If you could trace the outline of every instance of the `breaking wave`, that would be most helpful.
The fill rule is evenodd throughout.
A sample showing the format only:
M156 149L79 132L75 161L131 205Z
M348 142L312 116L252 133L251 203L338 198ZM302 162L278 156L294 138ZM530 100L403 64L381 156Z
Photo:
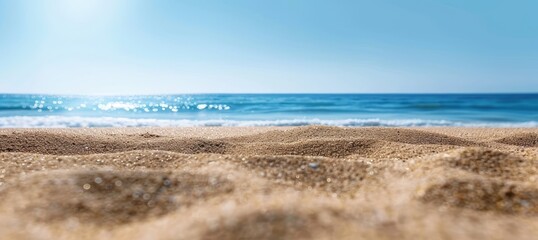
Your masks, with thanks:
M0 117L0 128L70 128L93 127L182 127L205 126L300 126L315 125L338 126L382 126L393 127L448 126L477 127L538 127L538 122L534 121L524 122L461 122L442 120L408 119L403 119L389 120L373 118L369 119L340 119L336 120L320 119L315 118L311 119L292 119L270 120L227 120L223 119L203 120L175 119L124 118L108 117L84 117L62 116L14 116L10 117Z

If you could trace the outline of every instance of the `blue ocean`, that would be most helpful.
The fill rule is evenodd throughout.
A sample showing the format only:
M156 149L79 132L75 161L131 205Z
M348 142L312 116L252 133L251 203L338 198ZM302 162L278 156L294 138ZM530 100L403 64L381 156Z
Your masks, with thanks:
M177 95L123 96L83 96L16 94L1 94L0 99L0 128L35 127L124 127L169 126L292 126L315 125L346 126L450 126L489 127L538 127L538 94L207 94Z

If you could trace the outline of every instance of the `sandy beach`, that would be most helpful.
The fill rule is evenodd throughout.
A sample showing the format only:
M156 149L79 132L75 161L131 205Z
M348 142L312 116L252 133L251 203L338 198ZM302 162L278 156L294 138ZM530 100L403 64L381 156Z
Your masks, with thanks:
M0 239L535 239L538 234L538 128L361 128L313 127L212 127L190 128L89 128L67 129L0 129Z

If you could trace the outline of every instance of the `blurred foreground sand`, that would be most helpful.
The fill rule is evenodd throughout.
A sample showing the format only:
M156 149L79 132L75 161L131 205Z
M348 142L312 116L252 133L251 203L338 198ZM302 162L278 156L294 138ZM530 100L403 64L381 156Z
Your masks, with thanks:
M250 127L198 128L25 129L0 129L0 239L535 239L538 234L538 129L450 128L366 128L298 127L294 128Z

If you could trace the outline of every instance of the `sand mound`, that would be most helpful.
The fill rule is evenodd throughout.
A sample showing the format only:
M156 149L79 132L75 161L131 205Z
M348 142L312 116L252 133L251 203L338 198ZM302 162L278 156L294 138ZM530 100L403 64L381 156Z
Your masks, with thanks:
M133 145L128 141L116 141L102 137L97 136L93 137L88 135L62 134L47 132L35 131L37 132L19 132L15 134L0 135L0 152L23 152L49 154L88 154L93 153L116 152L128 149L129 145Z
M309 239L313 236L309 229L316 226L311 223L307 223L309 218L303 217L299 215L291 213L287 213L282 211L273 211L266 213L258 213L245 216L231 226L219 229L219 231L212 231L202 238L205 239L271 239Z
M444 156L438 160L450 167L464 170L488 177L500 177L505 179L518 180L527 180L538 173L538 165L536 161L524 159L520 157L496 150L481 148L464 148L466 149L457 150Z
M112 168L118 170L162 169L182 169L187 166L194 167L198 167L206 164L212 157L217 158L219 157L209 154L205 154L195 155L156 150L137 150L132 151L113 153L94 154L82 155L68 155L64 156L35 154L29 153L0 153L0 187L4 183L15 182L19 180L15 177L21 174L27 174L35 172L48 171L58 169L83 169Z
M352 191L357 189L363 180L377 172L375 168L360 162L325 158L313 158L290 156L261 156L257 157L251 157L243 158L239 163L248 170L256 172L260 176L277 183L289 185L301 189L317 189L335 193L343 193Z
M223 141L216 140L194 139L166 139L148 142L150 141L143 142L136 145L135 149L144 149L161 150L170 151L187 154L211 153L222 154L226 153L228 148L230 144Z
M240 154L255 155L264 154L343 157L353 154L366 153L373 144L383 141L418 145L423 144L430 144L460 146L476 145L474 142L437 133L406 129L372 128L359 128L355 129L332 127L302 127L289 130L278 130L247 136L215 139L193 138L186 136L163 136L147 132L139 134L112 135L102 134L95 136L87 134L57 133L50 131L38 131L32 132L22 131L11 134L0 134L0 152L22 152L61 155L78 154L110 153L137 150L161 150L187 154L211 153L216 154Z
M275 143L271 142L267 143L260 143L244 144L236 147L234 151L236 153L251 155L290 155L313 156L338 157L343 157L359 153L365 154L365 153L370 152L370 148L378 142L372 140L350 139L348 140L308 140L289 143Z
M149 133L150 132L145 132L147 133L135 134L129 135L127 136L131 136L140 137L145 139L152 138L157 138L162 137L161 135Z
M432 184L420 197L422 201L429 203L483 211L491 211L500 213L538 215L538 189L535 187L500 181L484 179L470 179L450 178L440 183Z
M398 128L399 129L389 128L347 128L335 127L313 126L307 127L300 127L289 130L277 130L249 136L243 136L230 139L236 142L294 142L301 141L305 139L344 139L354 138L380 140L394 142L413 144L438 144L464 146L477 145L474 142L460 138L437 133L433 133L419 130Z
M214 196L227 193L233 190L233 184L228 181L218 177L184 172L152 171L58 171L45 174L34 174L3 191L4 199L8 199L14 206L16 213L25 215L32 219L43 222L63 220L67 218L75 218L80 221L98 224L125 223L141 220L153 216L160 216L171 212L178 208L201 202L205 199Z
M496 140L496 142L512 145L526 147L538 147L538 134L536 133L519 133L521 134L517 134Z
M334 230L332 225L334 218L338 218L341 213L334 211L328 211L325 209L321 212L304 213L297 210L289 209L271 209L264 212L256 212L245 214L232 223L224 224L219 228L207 232L202 238L207 240L218 239L258 239L262 240L267 239L314 239L323 239L320 234L330 236Z
M162 150L188 154L207 153L225 153L228 144L222 141L216 140L181 138L167 138L147 133L134 136L128 135L120 141L116 138L109 136L93 137L86 135L60 134L45 132L39 132L32 134L23 132L15 135L0 135L0 152L26 152L46 154L64 155L71 154L84 154L107 153L129 151L141 149L150 150Z

